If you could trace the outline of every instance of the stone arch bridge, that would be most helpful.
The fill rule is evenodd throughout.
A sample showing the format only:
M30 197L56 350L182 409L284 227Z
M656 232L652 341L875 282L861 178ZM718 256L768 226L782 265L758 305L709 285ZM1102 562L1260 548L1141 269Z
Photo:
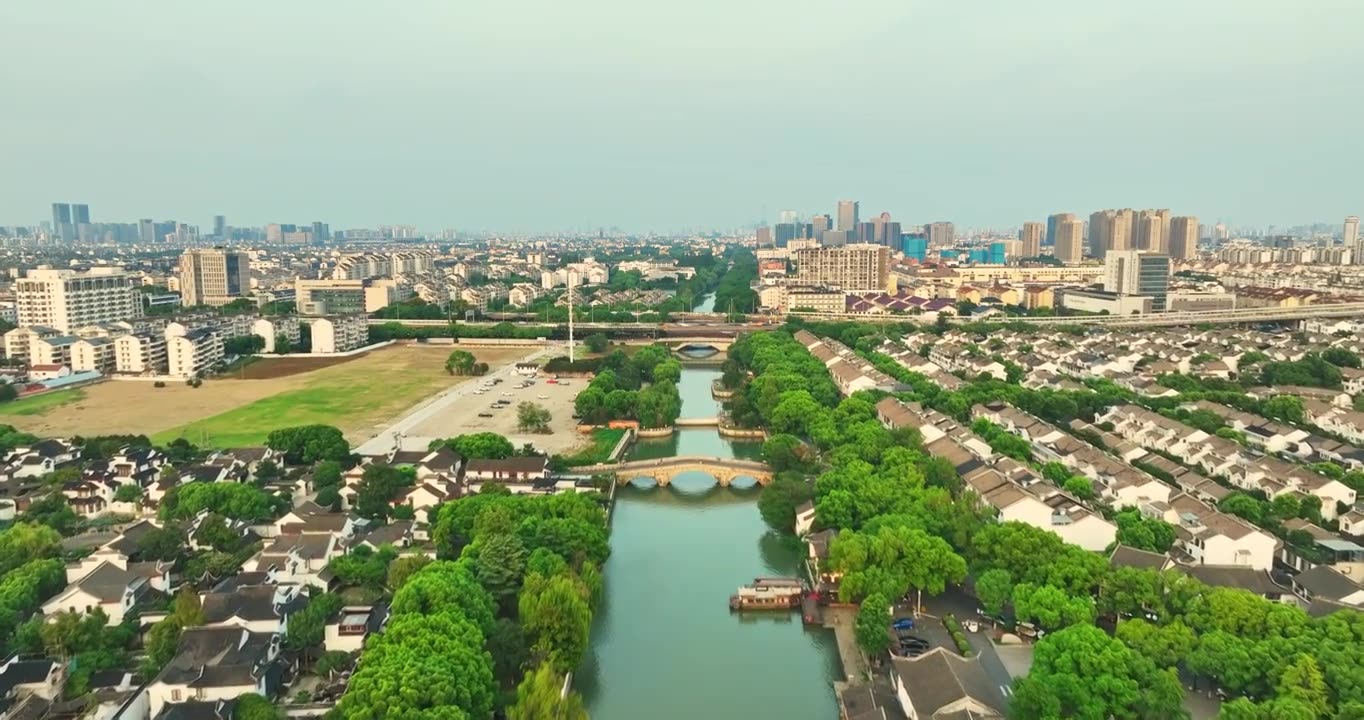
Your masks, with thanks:
M737 477L751 477L764 487L771 482L773 475L771 468L763 462L702 456L674 456L672 457L593 465L574 468L574 472L593 475L612 475L618 484L625 484L636 478L647 477L654 479L659 486L668 486L676 475L689 472L698 472L713 476L722 487L728 487Z

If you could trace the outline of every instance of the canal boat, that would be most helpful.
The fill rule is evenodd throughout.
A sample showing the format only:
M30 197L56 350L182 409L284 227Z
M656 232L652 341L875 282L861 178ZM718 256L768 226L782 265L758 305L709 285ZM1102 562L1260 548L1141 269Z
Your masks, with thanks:
M755 578L752 584L739 587L737 592L730 596L729 603L731 610L788 610L800 607L802 598L806 589L804 583L798 578L761 578Z

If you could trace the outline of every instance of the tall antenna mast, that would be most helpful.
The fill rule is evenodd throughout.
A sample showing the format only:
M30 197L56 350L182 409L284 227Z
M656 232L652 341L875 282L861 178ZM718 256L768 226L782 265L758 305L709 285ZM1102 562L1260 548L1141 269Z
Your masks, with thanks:
M568 309L569 313L568 332L569 358L571 364L574 360L574 315L573 311L574 299L574 271L570 269L567 276L568 296Z

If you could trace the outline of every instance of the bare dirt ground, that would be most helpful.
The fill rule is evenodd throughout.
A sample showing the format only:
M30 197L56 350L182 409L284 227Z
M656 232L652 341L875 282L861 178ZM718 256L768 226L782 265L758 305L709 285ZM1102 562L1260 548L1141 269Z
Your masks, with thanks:
M297 356L269 357L259 359L247 365L231 376L241 379L254 380L280 378L321 369L361 359L373 353L341 357L319 357Z
M576 432L577 421L572 418L576 394L586 386L587 380L575 378L568 380L569 385L546 383L546 377L535 378L533 384L523 389L518 388L521 378L514 376L480 394L474 394L486 386L487 380L480 380L474 389L459 400L411 429L408 434L414 437L441 438L476 432L494 432L505 436L518 446L529 443L545 453L565 453L591 443L590 436ZM517 405L524 401L536 403L548 409L552 417L550 434L522 433L517 426ZM510 405L499 409L492 408L493 403L500 400L510 401ZM489 413L493 417L479 417L479 413Z
M470 378L451 377L443 371L444 360L453 347L392 346L351 358L268 358L246 367L247 380L235 375L207 380L197 389L173 381L158 389L151 382L112 380L81 388L82 398L38 414L7 416L0 421L41 436L58 436L114 434L156 434L230 412L284 393L298 394L301 400L313 395L346 395L345 389L360 384L396 390L385 402L370 402L356 409L361 414L351 417L344 413L323 419L349 432L387 424L430 395ZM525 355L525 348L478 348L474 353L478 359L497 368ZM298 371L303 364L315 360L333 361L317 369ZM260 364L266 377L251 380L251 369ZM293 374L280 374L293 367ZM404 378L401 382L384 378Z

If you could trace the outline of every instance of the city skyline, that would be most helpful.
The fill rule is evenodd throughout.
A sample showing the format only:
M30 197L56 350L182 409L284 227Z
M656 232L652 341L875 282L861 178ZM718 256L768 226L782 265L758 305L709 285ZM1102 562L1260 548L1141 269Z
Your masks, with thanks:
M325 216L338 228L392 222L480 230L541 231L618 226L642 231L745 226L762 219L763 207L830 208L827 198L857 197L867 218L884 210L922 223L945 218L962 227L1012 227L1057 212L1112 207L1162 207L1245 226L1287 226L1360 214L1352 171L1362 160L1349 120L1361 110L1356 78L1364 53L1350 31L1364 23L1364 6L1337 0L1295 6L1266 2L1147 3L1123 8L1060 0L1045 8L996 3L984 9L945 2L856 2L853 7L697 4L643 13L619 1L598 0L570 9L546 2L476 7L417 2L400 14L383 8L327 3L328 33L315 33L320 4L201 6L155 0L134 15L95 2L77 6L23 1L11 5L0 36L25 70L0 76L0 87L17 107L98 107L100 111L11 113L0 151L19 172L0 183L0 216L7 222L37 222L52 202L78 198L105 219L177 215L204 226L217 213L252 224ZM1122 156L1121 172L1087 166L1100 153ZM198 29L193 42L164 43L187 26ZM1153 35L1178 52L1151 52ZM375 37L401 39L402 53Z

